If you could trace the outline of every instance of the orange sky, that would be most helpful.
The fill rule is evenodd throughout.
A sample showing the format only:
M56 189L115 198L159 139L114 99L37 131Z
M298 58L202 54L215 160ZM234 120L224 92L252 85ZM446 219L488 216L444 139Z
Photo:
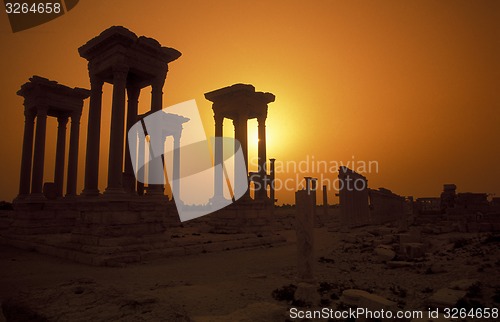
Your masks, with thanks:
M500 193L500 1L295 1L178 1L147 1L145 6L137 1L85 0L64 16L38 27L12 34L6 14L0 14L0 56L2 112L0 127L3 131L0 143L2 150L0 200L11 200L17 194L23 125L22 99L15 94L21 85L35 74L72 86L89 87L86 61L78 56L77 48L112 25L123 25L137 34L156 38L162 45L177 48L183 55L171 64L164 91L164 106L196 98L207 132L213 133L212 105L202 97L205 92L236 83L251 83L260 91L270 91L276 95L276 102L270 105L268 120L268 157L299 162L308 156L317 160L344 162L355 160L378 162L379 172L366 174L371 187L386 187L401 195L438 196L444 183L456 183L459 191ZM47 148L45 181L53 181L55 120L48 125L49 144ZM79 179L79 191L83 184L85 143L88 101L86 102L81 131ZM101 174L106 173L108 126L103 126ZM110 86L106 86L104 98L104 122L109 122L110 104ZM293 191L277 191L279 202L293 203ZM149 108L149 91L148 87L141 92L141 112ZM337 173L324 173L324 177L334 179ZM282 180L296 174L279 173ZM105 188L106 178L101 176L101 189Z

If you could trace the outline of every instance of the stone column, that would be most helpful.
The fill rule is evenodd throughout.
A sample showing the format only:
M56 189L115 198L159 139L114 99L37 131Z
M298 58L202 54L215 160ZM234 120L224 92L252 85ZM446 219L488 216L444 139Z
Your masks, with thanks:
M108 184L105 193L108 194L120 194L124 193L122 175L123 177L124 135L125 107L125 93L128 71L128 67L124 66L117 66L113 68L113 91L112 112L110 134L109 156L108 167Z
M138 195L144 195L145 168L144 162L145 156L145 146L146 142L145 141L145 137L138 136L138 147L137 166L138 164L137 173L137 189Z
M155 112L161 110L162 108L162 98L163 92L162 92L166 76L167 75L162 73L161 75L156 78L155 79L152 84L151 99L151 111Z
M181 198L180 197L180 181L179 183L180 177L180 139L181 133L177 133L179 134L173 135L173 177L172 184L173 182L172 191L173 196L177 196L180 202Z
M91 91L89 107L88 126L87 140L86 149L85 178L83 194L89 196L95 196L99 194L98 183L99 161L100 138L101 118L102 96L102 89L104 81L91 73L90 72Z
M25 109L24 116L25 114L25 120L23 140L21 167L20 175L19 196L25 196L30 194L31 179L32 155L33 151L34 127L35 111L29 111Z
M66 128L68 120L68 116L57 117L58 123L58 127L56 149L56 155L54 176L54 180L56 192L56 197L62 197L63 190L64 176L65 157L66 135Z
M223 168L222 170L223 162L223 122L224 118L222 115L214 114L215 124L215 162L216 168L215 166L214 181L214 198L217 200L223 200Z
M31 194L42 194L43 181L44 165L45 146L46 134L46 124L48 107L37 107L37 114L36 131L34 152L33 175Z
M275 182L274 184L275 176L275 163L276 159L272 158L270 160L270 178L271 176L270 185L270 194L271 204L274 208L275 202Z
M140 88L134 87L127 87L128 106L127 109L127 128L125 137L128 138L128 132L133 125L137 122L138 106L138 100L140 92ZM135 184L136 180L135 179L132 162L137 160L131 160L129 142L126 138L125 151L125 179L126 181L125 186L125 190L131 193L135 193L136 189Z
M153 182L153 178L159 176L163 176L164 174L163 168L164 164L162 161L163 157L162 158L152 159L148 164L148 180L147 195L158 196L164 196L164 184L151 184L148 182ZM162 91L165 80L165 76L166 75L162 74L155 79L152 84L151 99L151 111L154 112L160 111L162 108L162 97L163 93ZM160 174L160 168L162 169Z
M316 209L317 199L317 191L318 183L317 178L312 178L311 181L311 186L313 198L313 203L314 209Z
M247 121L247 117L241 114L237 116L237 119L233 120L233 124L235 128L235 139L239 141L241 145L241 148L243 153L245 164L245 176L240 178L235 176L235 184L238 185L238 182L241 182L245 180L248 182L248 140ZM249 191L248 189L242 197L249 198Z
M314 207L313 196L308 190L298 190L295 195L297 212L296 213L296 226L295 224L297 239L298 264L297 267L299 282L312 282L314 279L313 275L314 255L314 240L313 236L314 230Z
M322 188L323 194L323 211L324 215L327 215L328 213L328 203L327 186L325 185L324 184Z
M267 199L267 191L265 183L265 177L267 172L266 165L267 158L266 155L266 127L265 123L267 114L262 116L258 117L258 160L259 172L260 188L257 194L258 195L258 199L263 200Z
M300 190L295 193L296 207L296 220L295 225L297 240L297 279L298 285L294 297L299 300L309 305L316 305L320 302L320 297L317 291L317 285L315 284L314 273L315 254L314 247L314 229L315 205L314 194L307 190ZM311 182L313 186L315 184Z
M248 118L244 115L240 115L238 116L238 120L237 122L233 122L235 127L235 138L240 142L242 150L244 157L246 169L246 173L248 173L248 131L247 124Z
M79 135L81 114L81 110L73 112L71 116L70 141L68 163L68 171L66 196L76 196L78 165L79 139Z

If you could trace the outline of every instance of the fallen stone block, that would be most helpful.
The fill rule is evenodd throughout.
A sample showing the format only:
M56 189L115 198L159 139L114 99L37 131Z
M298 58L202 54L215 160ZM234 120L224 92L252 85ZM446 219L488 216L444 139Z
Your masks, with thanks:
M460 280L454 281L449 284L449 288L454 290L469 291L472 289L480 286L480 284L479 280L475 279L462 279Z
M364 308L371 310L382 310L380 309L389 310L397 310L397 303L375 294L372 294L362 290L354 289L347 289L349 290L344 290L340 299L343 303L354 306Z
M429 298L427 302L430 307L439 308L452 308L456 306L457 302L466 296L467 291L448 289L450 288L444 288L440 289Z
M394 259L396 255L397 254L393 251L391 246L383 245L378 245L374 250L377 260L381 262L385 262L390 261Z
M406 244L401 244L400 249L401 253L407 258L410 259L415 259L424 257L425 253L425 248L424 244L420 243L404 243Z
M386 263L389 268L399 268L410 267L414 267L415 265L415 263L406 261L389 261Z

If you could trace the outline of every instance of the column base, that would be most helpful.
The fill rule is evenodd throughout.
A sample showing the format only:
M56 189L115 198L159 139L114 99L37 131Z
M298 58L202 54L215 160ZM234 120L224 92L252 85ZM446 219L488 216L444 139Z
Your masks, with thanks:
M152 196L167 197L164 193L164 187L161 185L152 185L145 188L145 195L148 196Z
M43 202L47 201L47 199L43 193L33 193L29 195L23 200L30 202L31 204L31 202L35 203L39 202Z
M13 203L25 201L29 196L29 194L20 194L18 195L13 199Z
M74 194L66 194L63 198L68 200L72 200L78 198L76 197L80 197L78 195Z
M89 197L98 196L100 194L98 189L94 189L86 188L82 191L81 196Z
M113 188L107 187L109 188L106 188L103 194L103 195L107 197L109 196L113 197L118 196L122 197L129 196L129 194L127 194L123 188L124 187L117 188Z

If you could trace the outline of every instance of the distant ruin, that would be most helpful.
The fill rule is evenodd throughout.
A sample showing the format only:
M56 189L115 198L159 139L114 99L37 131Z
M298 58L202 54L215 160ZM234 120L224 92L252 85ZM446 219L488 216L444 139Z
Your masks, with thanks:
M362 175L346 167L340 167L339 172L339 177L340 187L339 191L340 213L340 219L342 227L356 227L368 225L376 225L394 222L406 222L406 201L404 197L394 194L390 190L383 188L376 190L368 188L368 180Z

